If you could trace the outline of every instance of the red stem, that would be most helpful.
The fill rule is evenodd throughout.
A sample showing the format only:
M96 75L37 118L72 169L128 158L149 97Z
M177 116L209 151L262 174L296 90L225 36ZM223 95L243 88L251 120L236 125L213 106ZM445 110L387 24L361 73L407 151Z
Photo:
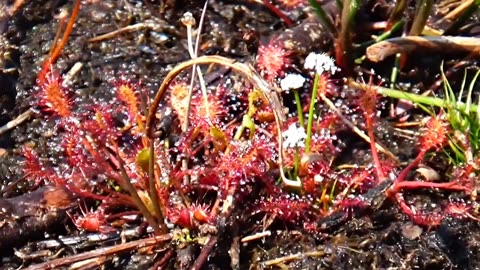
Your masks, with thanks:
M400 207L403 213L407 215L413 222L419 225L426 226L430 228L439 225L443 217L439 216L435 216L435 212L428 215L424 213L416 213L412 208L407 205L404 198L402 194L398 193L395 196L396 200Z
M385 178L385 176L382 170L378 153L376 146L374 133L373 130L373 121L371 115L367 114L366 113L366 118L367 132L370 139L370 144L372 155L376 169L377 175L379 181L383 181Z
M80 8L81 0L76 0L75 4L73 8L71 16L65 29L64 33L60 42L58 45L56 43L52 44L52 48L54 48L47 61L43 65L42 71L39 73L38 78L40 84L44 84L46 79L46 75L50 70L51 65L58 59L62 50L65 46L71 33L74 24Z
M275 6L268 0L263 0L264 5L272 12L277 16L285 23L287 27L291 27L293 24L292 20L279 9Z
M408 189L429 188L437 188L447 190L463 191L467 190L467 188L455 182L441 183L428 182L418 181L403 181L405 182L400 182L395 184L394 186L394 190L398 192L399 190Z
M395 193L395 198L401 209L403 213L412 218L416 215L411 208L407 205L403 196L401 193L397 193L396 195Z
M395 181L395 185L400 182L405 181L405 179L407 175L413 168L417 166L424 157L427 151L422 149L418 154L416 158L405 168L402 171L398 176Z

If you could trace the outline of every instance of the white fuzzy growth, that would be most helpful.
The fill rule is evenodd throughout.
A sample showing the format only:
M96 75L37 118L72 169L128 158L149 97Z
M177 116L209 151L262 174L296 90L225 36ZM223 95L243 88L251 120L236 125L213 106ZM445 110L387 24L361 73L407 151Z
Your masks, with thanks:
M330 57L326 54L325 53L317 54L312 52L306 57L304 65L305 69L309 69L314 70L320 75L326 72L330 73L331 75L336 74L334 73L340 69L335 65L334 59Z
M298 74L289 73L280 81L280 85L282 90L285 91L292 89L297 89L301 88L304 84L306 80L304 77Z
M283 145L284 148L286 148L305 147L305 140L307 137L307 135L304 128L303 127L299 127L294 123L289 126L288 130L287 130L282 134L284 138Z

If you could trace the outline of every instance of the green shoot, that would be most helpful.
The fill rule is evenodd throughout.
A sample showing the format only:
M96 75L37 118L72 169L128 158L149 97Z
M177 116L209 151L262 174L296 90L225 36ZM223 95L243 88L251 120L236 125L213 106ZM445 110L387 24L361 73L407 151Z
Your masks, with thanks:
M469 83L464 103L462 100L465 89L467 77L467 72L465 71L459 92L457 98L441 67L441 72L443 83L444 83L446 116L451 127L454 131L452 136L450 136L449 144L455 156L455 163L460 163L471 162L469 156L476 156L480 149L480 113L479 106L475 106L472 99L473 89L480 73L479 69Z

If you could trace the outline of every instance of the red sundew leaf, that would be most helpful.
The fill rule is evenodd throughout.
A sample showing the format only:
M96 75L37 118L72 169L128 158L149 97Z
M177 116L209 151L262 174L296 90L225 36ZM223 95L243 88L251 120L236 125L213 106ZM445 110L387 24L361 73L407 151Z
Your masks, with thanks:
M55 173L51 168L41 163L38 154L34 150L29 147L24 147L22 153L24 157L23 166L23 170L25 174L27 179L31 180L33 182L37 185L44 180L50 180Z
M285 196L286 195L280 195L282 196L268 198L257 203L254 213L265 213L274 214L278 219L295 224L297 224L309 219L309 216L313 214L313 203L309 201L302 198Z
M193 223L192 219L193 215L192 211L189 211L186 207L183 207L179 208L168 208L167 211L167 218L173 223L181 227L188 228L193 228Z
M188 99L189 87L187 83L183 81L177 81L170 84L169 89L170 96L169 97L169 103L173 110L177 116L182 126L186 116L188 105ZM193 91L194 94L198 92L195 88Z
M304 0L279 0L280 5L288 9L294 9L302 7L306 4L306 1Z
M268 168L268 162L274 159L274 157L276 148L270 141L265 138L254 138L253 141L243 142L232 142L230 145L230 150L228 154L223 156L219 165L219 170L233 177L249 177L262 176Z
M131 118L131 119L135 119L137 116L139 112L139 101L136 94L136 88L139 86L134 84L131 81L123 79L122 79L114 85L117 87L117 95L120 100L125 103L127 109Z
M114 121L112 115L112 110L109 105L103 104L98 104L93 110L90 116L82 121L80 127L79 127L84 134L88 134L90 137L94 139L98 146L102 146L106 145L109 139L116 140L121 134L114 125Z
M322 102L322 95L329 96L338 96L338 90L334 83L334 81L330 78L330 74L328 73L321 73L323 74L319 75L317 93L317 99Z
M371 120L375 119L377 112L377 108L376 108L378 100L378 96L377 85L374 85L372 81L372 77L371 77L369 82L363 90L358 99L358 105L360 110L363 111L366 118L370 118Z
M37 94L39 97L39 105L41 106L43 111L53 113L61 117L69 117L72 115L71 108L71 102L67 94L67 89L62 85L63 81L60 75L57 74L51 71L46 74L45 80L42 80L39 84L40 89Z
M302 180L302 186L305 193L310 194L314 194L317 186L315 182L314 177L303 177Z
M215 94L208 94L208 104L205 103L203 96L196 96L192 98L191 109L190 120L193 126L198 126L203 127L204 130L208 130L211 125L216 125L220 123L222 119L228 115L226 108L226 104Z
M205 175L199 179L199 183L202 185L213 186L218 186L218 185L221 181L220 177L215 173L211 173L206 175Z
M428 119L426 123L422 133L419 138L419 143L421 147L421 150L426 151L433 148L437 148L443 146L447 141L448 128L448 124L442 119L441 115L433 116Z
M267 80L272 81L277 77L282 77L284 74L284 70L290 65L292 61L290 58L292 53L284 48L283 44L277 39L273 38L269 42L268 44L261 44L258 50L257 62L256 66L260 72Z

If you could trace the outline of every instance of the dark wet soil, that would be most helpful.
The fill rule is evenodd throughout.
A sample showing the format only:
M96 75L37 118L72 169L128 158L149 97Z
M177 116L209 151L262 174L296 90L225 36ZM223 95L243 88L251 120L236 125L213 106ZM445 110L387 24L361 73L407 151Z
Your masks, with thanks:
M303 230L302 224L291 225L275 221L270 227L271 235L254 241L236 244L236 251L232 243L260 229L265 220L255 218L242 220L232 229L219 233L221 239L202 269L227 269L232 265L238 269L480 269L480 228L478 222L447 217L437 229L417 226L401 213L394 203L386 201L369 214L361 213L346 221L343 214L319 223L331 228L321 233L311 234ZM203 5L202 1L168 1L164 12L159 7L159 1L107 1L90 1L82 6L72 34L53 69L64 75L77 64L83 65L71 82L76 104L90 104L98 100L109 100L113 97L112 84L119 75L141 81L146 91L153 95L168 70L178 63L189 59L186 42L186 31L179 18L189 10L199 19ZM0 72L0 127L35 104L36 78L47 56L58 27L57 17L61 9L71 10L71 1L28 1L11 16L0 17L7 25L0 40L0 47L5 55ZM278 18L262 5L253 1L211 1L205 17L202 54L216 54L246 62L253 62L258 42L245 39L244 33L253 31L262 43L277 35L284 35L288 29ZM45 159L58 160L58 150L54 148L55 135L51 133L53 122L45 120L39 111L29 121L0 136L0 190L23 177L21 150L24 145L33 146ZM412 158L415 151L413 140L399 139L385 112L376 131L378 139L402 161ZM368 145L348 135L341 141L342 159L335 161L341 164L365 164L371 159ZM439 78L433 78L427 66L437 66L442 57L432 57L415 63L415 69L402 74L402 79L422 88L427 88ZM148 269L158 258L137 252L132 252L107 265L107 269ZM4 249L0 263L1 269L16 269L54 258L54 256L23 259L10 247ZM42 238L54 239L60 235L67 236L76 234L71 223L68 228L18 241L14 248L25 253L33 253L41 249L32 244ZM144 24L137 29L100 41L88 41L92 38L134 24ZM299 49L298 56L306 55L312 48L332 47L326 36ZM16 188L4 194L13 197L31 189L31 184L20 181ZM200 252L200 245L184 247L185 257L178 260L189 266L190 255ZM296 11L289 14L298 25L307 18L307 12ZM416 194L419 205L431 203L432 194ZM362 13L370 21L380 16L378 11L367 16L372 4ZM64 214L58 217L57 223L70 223ZM67 247L68 251L60 254L76 254L75 247ZM182 263L171 263L169 267L174 269ZM378 9L387 8L388 4L380 3ZM386 112L390 101L386 100L384 106ZM177 256L181 257L183 249L178 249ZM99 246L113 245L111 241ZM449 195L438 195L444 199ZM232 224L238 222L227 220Z

